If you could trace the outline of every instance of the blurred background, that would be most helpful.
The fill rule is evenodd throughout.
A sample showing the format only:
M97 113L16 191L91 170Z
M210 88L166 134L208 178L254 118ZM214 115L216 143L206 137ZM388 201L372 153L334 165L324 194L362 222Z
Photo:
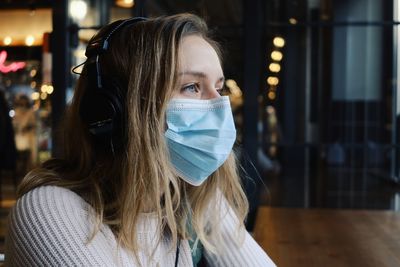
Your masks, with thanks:
M237 149L241 163L250 179L243 180L250 203L250 212L247 224L249 231L254 229L258 207L263 206L292 208L357 209L400 211L400 151L399 146L400 84L399 1L353 0L158 0L2 0L0 4L0 190L1 203L0 252L3 245L6 217L15 200L15 188L27 171L45 160L62 152L58 139L57 126L73 94L78 75L71 73L71 68L85 61L84 53L87 42L99 27L115 20L138 16L150 17L185 12L196 13L206 20L213 32L214 38L221 43L224 52L223 61L227 87L230 93L238 134Z

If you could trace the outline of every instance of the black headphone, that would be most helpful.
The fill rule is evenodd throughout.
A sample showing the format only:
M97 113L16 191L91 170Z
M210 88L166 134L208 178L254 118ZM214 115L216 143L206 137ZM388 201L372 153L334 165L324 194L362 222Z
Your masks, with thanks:
M101 55L109 51L111 38L115 32L124 27L147 19L140 17L117 21L112 23L108 32L99 38L95 38L90 41L86 49L85 55L87 58L86 64L87 86L80 105L80 117L87 126L89 131L96 141L109 145L114 150L113 146L118 144L118 140L123 139L123 131L125 100L126 91L117 80L112 77L106 76L102 72L100 61Z

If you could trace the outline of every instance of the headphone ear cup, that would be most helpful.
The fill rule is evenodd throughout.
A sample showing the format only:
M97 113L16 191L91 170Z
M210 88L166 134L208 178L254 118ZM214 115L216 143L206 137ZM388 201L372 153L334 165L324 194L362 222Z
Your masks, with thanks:
M98 92L94 93L92 89L88 89L90 90L84 95L82 102L80 113L82 119L86 124L91 134L95 136L106 135L110 135L112 132L114 127L113 122L116 115L116 111L114 106L109 100L108 96L103 93Z
M116 140L120 140L123 133L123 111L124 107L123 98L123 94L117 82L112 79L108 79L104 77L102 88L92 87L88 87L81 102L80 115L82 119L88 127L90 133L100 140L108 139L112 138Z
M125 100L126 94L126 90L122 90L122 88L116 80L108 77L103 78L103 86L101 94L107 101L106 106L108 105L112 111L114 116L113 119L113 136L120 136L120 133L122 133L124 128L123 126L124 118Z

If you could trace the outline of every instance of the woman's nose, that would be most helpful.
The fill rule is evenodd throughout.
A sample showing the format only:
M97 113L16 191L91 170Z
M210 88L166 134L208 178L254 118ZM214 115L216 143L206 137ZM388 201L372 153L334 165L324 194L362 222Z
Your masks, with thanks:
M209 100L209 99L213 99L219 97L220 97L220 95L216 88L214 87L210 87L206 89L202 97L202 99Z

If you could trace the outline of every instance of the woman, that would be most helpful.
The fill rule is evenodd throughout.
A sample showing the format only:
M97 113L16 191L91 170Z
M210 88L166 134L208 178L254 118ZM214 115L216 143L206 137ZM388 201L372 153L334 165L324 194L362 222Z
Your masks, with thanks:
M65 156L61 159L50 160L28 174L19 188L20 197L10 217L8 236L6 243L6 264L18 266L48 265L55 266L196 266L202 255L210 266L275 266L270 259L245 230L243 224L248 206L239 181L232 149L235 138L235 131L228 98L220 96L224 81L216 43L208 38L206 24L195 15L184 14L146 20L140 18L115 22L103 28L90 42L86 51L87 59L71 105L67 113L65 133Z

